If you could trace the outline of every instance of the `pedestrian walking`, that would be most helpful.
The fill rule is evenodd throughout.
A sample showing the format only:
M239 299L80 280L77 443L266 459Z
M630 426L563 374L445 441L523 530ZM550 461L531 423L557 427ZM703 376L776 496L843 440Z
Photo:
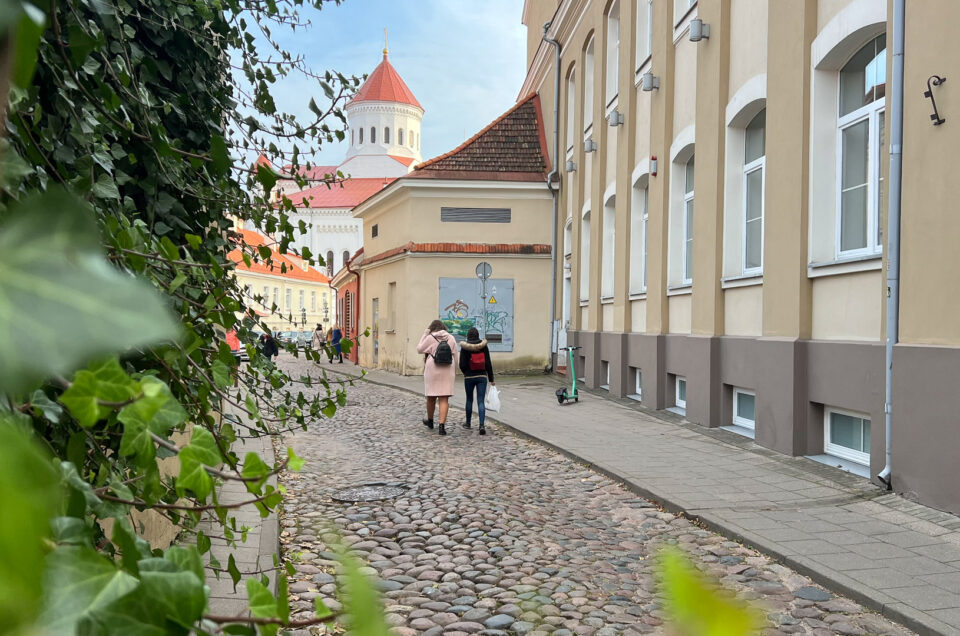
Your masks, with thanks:
M487 340L479 338L479 331L475 328L469 328L465 342L461 343L460 350L459 366L464 378L464 385L466 393L466 419L462 427L471 429L471 421L474 393L476 394L479 427L478 431L479 435L485 435L485 398L489 381L490 385L495 386L491 360Z
M343 356L341 342L343 335L338 323L335 323L331 331L332 331L331 343L334 348L336 356L339 358L339 363L343 364Z
M261 352L271 361L273 360L278 356L279 350L278 344L272 334L265 333L260 336Z
M334 349L332 345L333 333L333 327L332 327L326 331L325 336L326 345L325 350L329 362L332 363L334 355Z
M313 333L311 343L311 347L315 350L320 350L324 346L325 342L325 335L323 325L318 323Z
M427 416L423 421L424 426L434 429L434 414L439 402L438 425L438 435L446 435L445 425L449 407L449 398L453 393L455 380L457 357L457 346L455 338L447 332L442 321L434 319L420 339L417 349L419 353L424 354L425 364L424 376Z

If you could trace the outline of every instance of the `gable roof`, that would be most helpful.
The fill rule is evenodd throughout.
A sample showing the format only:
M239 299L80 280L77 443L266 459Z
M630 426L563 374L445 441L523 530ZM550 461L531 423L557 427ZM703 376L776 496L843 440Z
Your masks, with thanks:
M380 190L394 180L394 178L350 178L338 183L322 184L300 191L286 195L296 207L317 208L351 208Z
M366 101L380 101L410 104L422 110L423 108L395 69L388 60L386 51L384 51L383 60L368 77L352 100L347 104L350 105Z
M539 97L535 92L519 102L483 129L452 151L419 164L406 178L521 180L543 181L550 167Z

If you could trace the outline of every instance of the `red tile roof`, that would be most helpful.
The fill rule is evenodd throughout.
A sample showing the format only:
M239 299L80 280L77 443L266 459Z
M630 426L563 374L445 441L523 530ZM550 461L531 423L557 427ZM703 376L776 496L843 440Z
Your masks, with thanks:
M401 163L406 166L410 166L410 165L415 159L411 157L406 157L390 154L389 157Z
M271 248L271 262L269 266L255 259L248 267L243 259L241 248L237 248L228 253L228 259L235 263L237 270L276 276L314 283L329 283L330 278L309 265L303 268L305 262L299 257L292 254L280 254L273 246L277 244L272 241L268 242L267 238L254 231L244 229L237 231L243 244L254 247L265 245Z
M539 97L536 93L524 99L454 150L419 164L407 177L414 178L520 180L543 180L550 167Z
M519 255L540 254L550 254L552 247L548 244L523 244L519 243L509 244L452 243L448 242L434 243L418 243L410 242L406 244L363 259L362 266L378 262L396 256L408 253L441 253L462 254Z
M303 166L298 167L297 174L308 180L319 180L324 178L326 174L335 175L338 168L337 164L332 166L313 166L309 169ZM292 175L292 164L286 164L283 169L285 175Z
M350 178L339 183L323 184L287 195L296 207L319 208L352 208L390 183L395 178Z
M403 80L387 59L388 54L384 53L383 60L368 77L357 93L348 105L366 101L380 101L406 103L423 109Z

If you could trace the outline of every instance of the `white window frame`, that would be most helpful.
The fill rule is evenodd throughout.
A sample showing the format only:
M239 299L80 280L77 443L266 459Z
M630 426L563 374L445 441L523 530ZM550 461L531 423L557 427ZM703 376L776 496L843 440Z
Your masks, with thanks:
M601 389L608 391L610 390L610 375L611 363L608 361L601 361L601 377L603 377L605 383L600 385Z
M756 420L750 420L740 416L738 412L738 395L741 394L753 397L754 401L754 418L756 418L756 395L754 391L738 388L733 388L732 424L755 431L756 424Z
M617 100L619 87L619 56L620 34L619 0L614 0L610 7L606 17L607 30L606 55L605 98L605 105L608 112L614 106ZM614 40L614 26L616 30L616 37Z
M588 303L590 299L590 262L591 240L590 232L591 230L591 212L588 207L581 214L580 238L579 273L579 299L582 304Z
M265 285L263 288L262 304L264 308L269 307L270 295L270 289L269 285Z
M385 126L383 136L384 140L384 144L389 145L390 143L390 128Z
M572 155L576 139L575 130L576 130L575 121L576 89L576 73L575 68L571 69L567 78L567 87L566 138L566 148L568 159L572 159Z
M397 132L398 138L398 145L403 146L404 144L404 129L399 127Z
M674 0L674 26L677 28L688 14L697 4L699 0ZM682 5L686 3L686 7Z
M635 391L634 395L637 399L642 400L642 369L638 368L635 368L634 373L635 387Z
M311 312L315 312L316 310L316 291L311 291L311 297L310 306Z
M693 236L692 218L688 220L688 204L693 206L693 213L695 213L694 195L695 193L693 186L687 192L686 173L686 169L690 162L695 160L695 156L691 156L689 160L683 164L684 176L684 188L682 208L681 212L682 216L683 238L681 253L682 258L681 263L682 281L684 285L692 284L693 278L693 273L692 269L693 261ZM687 271L687 259L688 249L690 252L690 271Z
M635 66L638 71L652 56L653 14L653 0L636 0L636 41ZM641 20L641 16L645 17L646 23L645 27ZM641 38L641 31L644 32Z
M305 307L305 290L300 289L302 290L299 290L299 309L304 309Z
M681 399L680 394L680 389L681 383L683 383L684 389L684 396L686 396L688 389L687 379L683 376L675 375L675 405L676 407L685 411L687 404L686 398Z
M596 89L595 84L595 38L591 38L585 49L584 76L583 124L583 129L584 139L587 139L592 131L595 94Z
M765 221L765 154L744 166L742 188L743 198L741 219L742 223L741 270L744 276L762 274L763 270L765 238L763 228ZM760 265L756 267L747 267L748 244L747 217L749 193L748 188L748 177L757 171L761 171L761 196L759 221L761 226L760 239ZM744 138L746 144L746 134Z
M646 277L647 271L647 232L649 216L649 187L648 183L641 188L637 182L633 187L631 213L630 256L631 260L630 271L630 294L645 294L647 287ZM639 261L638 266L639 276L634 268L635 259Z
M837 123L836 182L835 248L837 259L880 254L882 249L879 233L880 214L879 205L880 177L882 173L882 150L879 146L881 115L885 113L885 99L878 99L873 102L839 118ZM860 248L842 250L841 235L842 224L843 134L845 130L864 121L868 121L867 158L867 246ZM838 87L838 112L840 91Z
M615 282L616 252L615 248L616 236L616 200L614 194L604 202L602 219L601 262L601 301L608 301L613 299L615 294Z
M857 418L870 423L872 430L872 423L870 417L865 414L853 411L838 408L826 407L824 410L824 453L862 465L870 466L870 456L869 452L862 452L843 446L831 443L831 414L835 413Z

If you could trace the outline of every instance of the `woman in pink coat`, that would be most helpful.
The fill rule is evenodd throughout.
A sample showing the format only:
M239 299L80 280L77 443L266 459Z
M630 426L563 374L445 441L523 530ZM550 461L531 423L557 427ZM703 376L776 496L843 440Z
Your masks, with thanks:
M438 435L446 435L445 424L449 407L449 397L454 394L455 377L457 362L457 347L455 338L445 330L445 326L441 320L433 320L420 339L417 350L425 356L425 366L424 377L427 408L427 418L423 420L423 424L433 430L435 408L439 400L439 418ZM452 359L446 364L443 355L437 355L441 342L445 342L449 347Z

